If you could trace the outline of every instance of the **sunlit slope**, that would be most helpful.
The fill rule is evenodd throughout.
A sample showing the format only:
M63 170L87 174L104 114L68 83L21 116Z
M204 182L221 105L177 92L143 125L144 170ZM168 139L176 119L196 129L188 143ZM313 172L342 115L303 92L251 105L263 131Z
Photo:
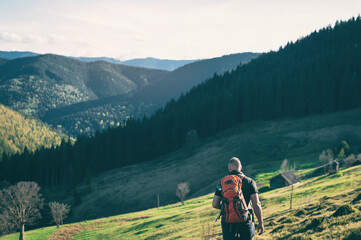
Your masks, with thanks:
M81 199L82 203L74 208L73 220L81 220L102 217L155 207L159 192L161 205L178 202L175 192L177 184L181 182L190 182L190 197L198 197L214 191L218 180L227 173L226 165L229 158L237 155L243 163L245 174L252 177L259 173L278 171L283 160L287 158L291 163L295 162L299 170L320 165L318 157L322 150L336 147L340 141L346 140L356 154L361 146L361 109L354 110L324 115L316 115L298 119L283 119L243 124L210 138L189 145L176 152L158 158L151 162L141 163L105 172L92 177L90 184L84 184L77 189Z
M58 145L61 143L61 139L66 137L64 135L54 131L48 126L41 122L35 119L26 117L10 109L0 105L0 159L4 150L8 154L12 154L18 152L22 152L26 146L27 150L33 151L43 146L46 148L48 148L54 145Z
M299 184L294 186L293 208L289 210L290 204L290 187L283 188L260 194L261 201L263 206L266 230L263 236L259 236L255 239L351 239L347 237L351 231L361 230L361 205L360 201L361 187L361 165L342 170L338 173L304 180ZM175 204L134 213L65 225L58 229L52 227L26 232L27 239L76 239L80 240L87 239L138 239L221 239L221 234L220 222L214 222L219 213L219 211L211 208L212 194L186 201L185 205ZM350 211L341 216L336 216L335 212L346 204ZM18 239L17 233L0 238L5 240Z

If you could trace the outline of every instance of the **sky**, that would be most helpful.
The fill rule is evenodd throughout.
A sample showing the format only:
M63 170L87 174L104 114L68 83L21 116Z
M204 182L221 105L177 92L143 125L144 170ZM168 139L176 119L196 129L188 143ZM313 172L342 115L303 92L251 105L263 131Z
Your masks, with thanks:
M0 51L30 51L40 53L51 53L69 56L99 57L103 56L117 58L123 60L136 58L153 57L164 59L201 59L215 57L233 53L248 52L266 52L279 49L279 47L303 37L316 30L333 24L338 20L346 20L352 17L357 17L361 11L361 0L356 0L253 0L98 0L0 0Z

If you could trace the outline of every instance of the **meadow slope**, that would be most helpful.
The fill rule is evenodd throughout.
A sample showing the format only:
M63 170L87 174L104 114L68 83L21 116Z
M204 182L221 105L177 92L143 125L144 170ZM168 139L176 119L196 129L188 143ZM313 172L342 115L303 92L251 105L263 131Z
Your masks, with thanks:
M360 239L361 233L361 165L344 169L335 174L321 176L305 180L294 186L293 208L290 210L290 191L291 187L287 187L270 191L260 194L260 198L263 205L266 231L262 236L257 235L255 239L297 239L301 240L310 239ZM93 239L120 239L124 240L143 239L221 239L221 234L220 222L214 222L220 212L211 208L212 194L186 201L184 205L178 203L166 206L133 213L64 225L58 229L49 227L26 232L26 239L30 240L53 239L74 239L78 240ZM11 240L19 238L17 233L0 238L4 240ZM340 209L348 210L340 213ZM302 175L305 171L297 172Z
M238 125L211 138L206 139L177 151L151 161L108 171L92 177L91 181L78 187L77 191L81 199L81 204L74 208L73 219L77 221L86 219L103 217L155 207L159 192L161 205L171 204L178 201L175 190L178 183L186 181L190 183L190 197L194 198L213 192L220 178L227 174L226 163L231 156L239 156L244 166L244 171L246 175L253 177L261 173L265 176L272 174L279 169L282 161L286 158L299 169L314 167L320 165L318 157L322 150L330 148L335 149L341 140L346 140L354 152L358 152L361 145L361 109L353 110L323 115L317 115L296 119L282 119L271 121L262 121ZM137 185L130 188L129 184L137 182ZM264 183L264 177L257 182ZM139 192L143 194L139 198Z

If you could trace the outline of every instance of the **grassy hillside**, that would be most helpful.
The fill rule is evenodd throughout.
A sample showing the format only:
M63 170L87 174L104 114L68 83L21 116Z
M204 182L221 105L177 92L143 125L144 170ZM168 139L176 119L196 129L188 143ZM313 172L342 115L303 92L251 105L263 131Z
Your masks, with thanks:
M187 146L176 152L158 158L150 162L142 163L108 171L93 177L90 184L85 184L77 188L83 203L75 207L73 218L78 220L105 216L153 207L156 202L156 196L159 192L162 205L179 201L175 195L176 185L180 182L189 181L191 190L190 197L196 197L201 196L213 191L220 178L227 173L226 163L231 156L238 156L243 161L245 174L253 177L262 172L259 183L263 183L265 176L270 177L279 169L282 162L286 157L292 164L296 162L298 170L320 165L318 157L322 150L330 148L336 148L340 141L346 140L354 152L358 153L361 146L361 109L354 110L324 115L316 115L299 119L287 119L243 124L215 136ZM129 188L127 183L137 182L139 187ZM142 191L142 198L137 194Z
M260 194L264 211L265 233L261 236L257 235L256 239L360 239L361 235L361 165L342 170L335 174L322 176L305 180L294 186L293 208L289 210L290 186ZM65 225L58 229L51 227L34 230L26 233L26 239L79 239L180 239L221 239L221 234L220 222L214 222L219 213L219 211L211 208L213 193L205 196L187 201L182 205L178 203L162 207L159 209L155 208L144 211L121 215L111 217ZM6 240L18 239L17 233L0 238ZM349 209L340 215L340 209Z
M22 115L10 109L0 105L0 159L4 151L8 154L12 154L18 152L22 152L26 146L28 150L33 151L43 146L48 148L54 145L58 145L61 143L61 139L66 137L66 136L57 132L53 131L50 127L39 121L32 118L25 117Z

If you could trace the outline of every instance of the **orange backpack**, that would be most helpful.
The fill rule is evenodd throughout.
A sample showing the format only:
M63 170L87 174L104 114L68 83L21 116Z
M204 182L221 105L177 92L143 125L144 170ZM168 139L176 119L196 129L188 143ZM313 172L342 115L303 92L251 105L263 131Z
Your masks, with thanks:
M228 175L221 180L222 197L222 205L221 214L225 222L232 223L236 223L247 222L249 214L241 188L242 186L242 179L244 178L244 174L240 177L236 175Z

